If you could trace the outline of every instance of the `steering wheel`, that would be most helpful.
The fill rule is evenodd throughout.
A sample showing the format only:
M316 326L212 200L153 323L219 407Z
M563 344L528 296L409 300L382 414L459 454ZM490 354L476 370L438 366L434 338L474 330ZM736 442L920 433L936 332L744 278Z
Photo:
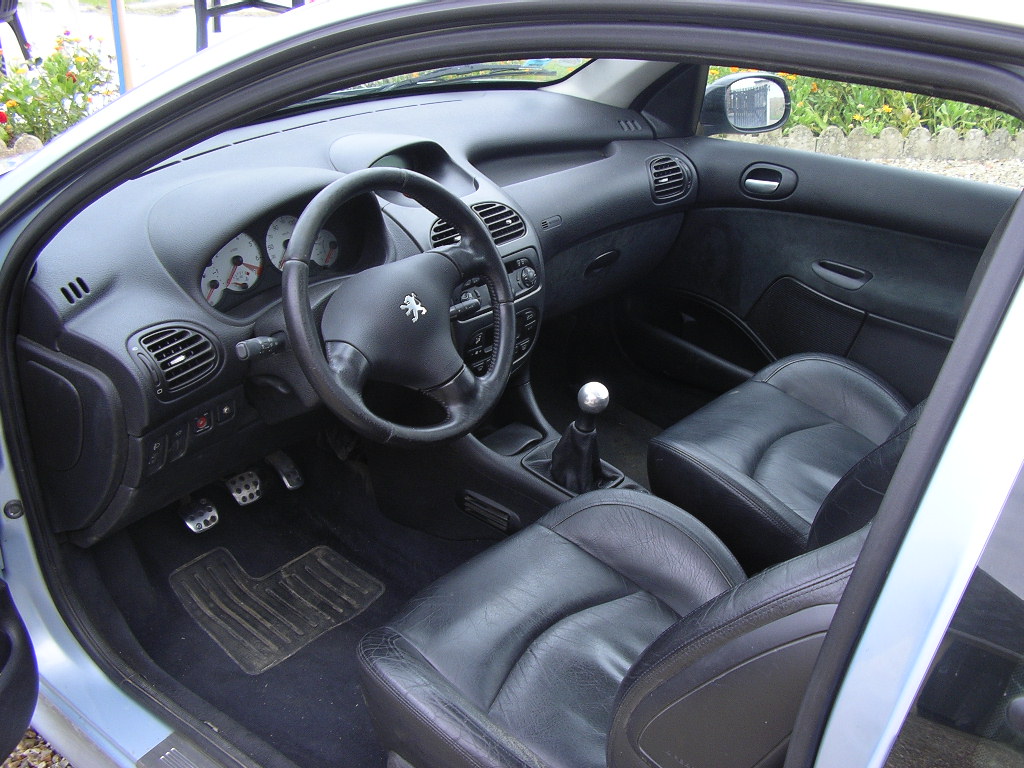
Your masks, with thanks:
M363 436L380 443L412 446L452 439L470 432L498 401L510 374L515 336L513 294L505 267L486 227L465 203L430 178L404 169L375 168L355 172L327 186L303 209L287 247L283 269L285 323L292 350L315 391L334 414ZM309 263L315 239L329 216L348 200L379 189L402 193L455 226L461 235L459 243L364 270L343 280L328 301L318 333L308 294ZM468 277L482 275L489 289L494 320L494 346L488 372L477 378L465 365L452 337L449 312L453 290ZM408 426L382 418L368 409L361 394L370 380L401 385L423 393L442 405L446 415L437 425Z

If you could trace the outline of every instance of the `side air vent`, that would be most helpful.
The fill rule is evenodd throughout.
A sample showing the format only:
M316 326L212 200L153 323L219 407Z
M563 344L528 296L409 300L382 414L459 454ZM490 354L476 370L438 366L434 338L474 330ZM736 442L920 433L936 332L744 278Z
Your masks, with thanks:
M636 120L629 119L631 120L619 120L618 124L621 130L627 133L643 131L642 125Z
M443 219L437 219L431 229L430 237L431 247L440 247L456 244L460 239L460 235L458 231L454 226Z
M500 245L526 235L526 226L521 216L508 206L494 202L475 203L472 208L483 221L495 243ZM437 219L431 230L431 247L440 247L457 243L461 237L455 227L443 219Z
M175 395L194 386L214 371L218 362L218 355L214 344L202 333L186 327L170 326L142 333L136 341L148 358L138 355L150 372L154 373L149 363L155 364L158 381L158 394L165 396Z
M90 289L87 283L81 277L77 277L65 286L61 288L61 292L68 304L74 304L84 299L90 293Z
M682 197L690 190L692 183L692 176L689 170L678 158L670 156L663 156L652 159L649 163L653 199L657 202L666 202Z

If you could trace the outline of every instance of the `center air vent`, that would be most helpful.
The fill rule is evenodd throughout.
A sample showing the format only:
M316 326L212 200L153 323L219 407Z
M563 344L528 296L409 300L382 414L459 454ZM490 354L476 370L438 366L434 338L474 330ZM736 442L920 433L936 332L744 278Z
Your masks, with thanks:
M483 202L472 205L472 209L482 219L495 243L500 245L526 235L526 227L521 216L508 206L495 202ZM432 247L440 247L457 243L461 239L458 230L444 219L438 219L431 228L430 238Z
M139 334L128 345L156 382L158 395L165 397L178 394L196 385L214 371L218 362L218 354L215 346L205 335L193 329L179 326L166 326Z
M690 190L692 183L692 174L679 158L671 156L661 156L653 159L649 163L649 167L653 199L657 202L665 202L677 199L685 195Z

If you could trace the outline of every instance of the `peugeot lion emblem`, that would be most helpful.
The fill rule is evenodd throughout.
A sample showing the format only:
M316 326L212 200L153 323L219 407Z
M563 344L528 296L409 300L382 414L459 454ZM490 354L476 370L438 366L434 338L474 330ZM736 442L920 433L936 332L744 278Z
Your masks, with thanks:
M404 301L399 308L405 311L406 316L411 318L412 322L416 323L420 316L427 313L427 308L420 302L415 293L410 293L404 297Z

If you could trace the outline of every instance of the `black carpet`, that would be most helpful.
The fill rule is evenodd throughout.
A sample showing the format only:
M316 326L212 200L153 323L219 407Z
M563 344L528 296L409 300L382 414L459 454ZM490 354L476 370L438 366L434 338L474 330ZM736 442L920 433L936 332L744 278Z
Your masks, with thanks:
M237 507L225 491L214 490L209 494L220 512L221 523L201 535L190 533L172 510L155 514L94 549L108 587L140 645L162 669L233 720L253 732L300 766L383 766L384 755L375 738L359 687L355 647L364 633L383 624L407 600L427 584L485 548L486 542L447 541L395 524L380 514L360 464L339 462L329 451L312 448L291 453L307 477L306 486L288 493L268 471L262 473L269 481L262 499L248 507ZM269 575L318 546L326 546L384 584L383 593L363 610L260 674L247 674L188 613L171 588L170 574L199 557L222 547L248 575Z

